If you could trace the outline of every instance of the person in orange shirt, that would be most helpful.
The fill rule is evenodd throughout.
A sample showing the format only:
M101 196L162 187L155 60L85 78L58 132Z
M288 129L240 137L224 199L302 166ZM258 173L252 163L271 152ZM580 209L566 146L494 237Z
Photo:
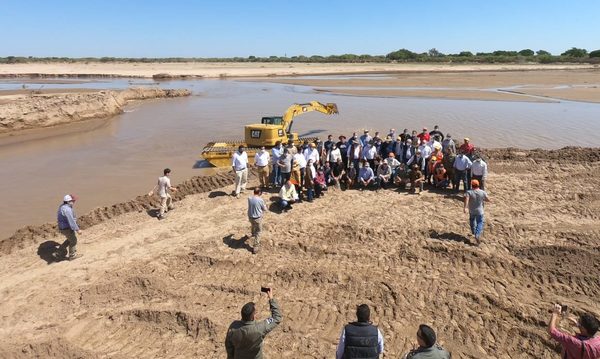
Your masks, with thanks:
M436 162L433 168L433 183L436 188L445 188L447 187L449 183L446 169L444 167L442 162Z
M434 168L440 163L442 163L443 158L443 154L441 150L441 147L437 146L436 146L430 158L428 163L427 180L428 183L431 184L431 179L434 175Z

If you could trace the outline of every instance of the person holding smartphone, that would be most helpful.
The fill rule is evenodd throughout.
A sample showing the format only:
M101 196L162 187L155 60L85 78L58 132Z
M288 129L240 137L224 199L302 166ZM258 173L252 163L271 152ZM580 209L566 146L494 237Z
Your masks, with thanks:
M600 358L600 336L598 333L600 327L600 323L596 317L589 313L582 314L578 319L574 317L569 318L570 323L577 328L577 334L573 335L563 332L556 327L561 317L567 316L568 307L564 305L555 304L552 313L548 328L548 332L552 338L561 344L562 348L562 354L561 358L572 359L596 359Z
M256 320L255 316L256 312L255 303L251 302L244 305L241 310L241 320L234 321L230 326L227 333L225 344L228 359L254 358L259 359L263 358L262 351L263 341L267 334L277 327L281 322L283 318L278 304L273 295L273 288L262 288L260 291L266 293L270 305L271 317L264 320Z

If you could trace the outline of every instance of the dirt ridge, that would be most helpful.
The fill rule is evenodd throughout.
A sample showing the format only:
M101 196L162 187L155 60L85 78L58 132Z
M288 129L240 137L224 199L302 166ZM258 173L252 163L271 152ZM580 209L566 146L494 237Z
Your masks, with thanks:
M104 90L93 92L42 94L37 94L33 92L29 95L23 95L15 96L5 103L0 103L0 133L6 133L35 128L47 127L94 119L108 118L123 112L123 108L129 101L138 100L187 96L191 95L191 91L183 89L133 88L122 90Z
M82 229L95 225L122 214L133 212L149 211L158 207L159 203L157 197L149 197L146 195L141 195L131 200L115 204L111 206L98 207L87 213L78 217L78 223ZM57 232L55 223L49 222L41 225L34 225L26 226L17 230L13 235L0 241L0 256L12 253L14 250L22 248L32 243L36 243L55 236ZM173 200L176 202L192 194L202 193L225 187L234 183L234 175L230 172L222 172L215 175L205 176L196 176L177 185L179 190L173 194ZM250 171L250 177L254 176L254 172Z

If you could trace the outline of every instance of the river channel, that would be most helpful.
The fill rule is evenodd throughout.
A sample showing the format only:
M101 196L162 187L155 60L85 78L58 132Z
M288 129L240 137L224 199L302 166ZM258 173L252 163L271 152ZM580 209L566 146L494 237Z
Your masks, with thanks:
M4 182L0 207L0 238L6 237L20 227L54 220L56 210L64 194L75 193L80 197L76 209L82 214L93 208L128 200L151 189L165 166L172 169L172 180L175 184L192 176L212 173L214 169L206 168L199 155L205 143L220 139L242 139L243 125L258 122L263 115L281 115L291 103L312 101L337 102L340 112L336 117L312 113L295 118L294 128L301 134L325 137L329 134L348 134L367 128L387 133L388 128L415 129L436 124L446 133L452 133L454 138L470 137L477 147L512 147L553 149L571 145L598 147L600 143L597 137L600 130L600 104L567 101L553 102L526 102L453 100L399 97L373 97L338 95L314 91L309 87L261 82L244 82L227 79L154 82L150 80L129 79L77 81L61 80L56 83L42 83L0 80L0 90L28 88L123 88L131 86L159 86L165 88L187 88L193 91L192 97L149 101L128 106L125 113L109 119L55 129L45 129L36 133L0 138L0 176Z

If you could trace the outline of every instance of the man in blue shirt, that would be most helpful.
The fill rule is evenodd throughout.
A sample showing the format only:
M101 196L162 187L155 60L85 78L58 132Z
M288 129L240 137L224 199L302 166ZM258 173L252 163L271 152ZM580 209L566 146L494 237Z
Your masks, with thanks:
M374 178L375 178L373 170L371 168L369 163L365 161L364 166L360 169L358 179L359 190L363 190L364 188L368 188L374 184Z
M468 181L468 171L471 167L472 163L470 159L461 151L456 158L453 165L454 171L454 191L457 192L459 191L460 183L461 181L463 183L463 187L465 192L470 189L470 184Z
M76 217L73 209L73 205L77 198L73 195L65 195L63 199L63 204L58 208L57 215L58 229L67 239L59 246L59 255L68 259L71 260L81 257L81 254L77 254L76 246L77 244L77 234L81 236L82 232L77 223Z

